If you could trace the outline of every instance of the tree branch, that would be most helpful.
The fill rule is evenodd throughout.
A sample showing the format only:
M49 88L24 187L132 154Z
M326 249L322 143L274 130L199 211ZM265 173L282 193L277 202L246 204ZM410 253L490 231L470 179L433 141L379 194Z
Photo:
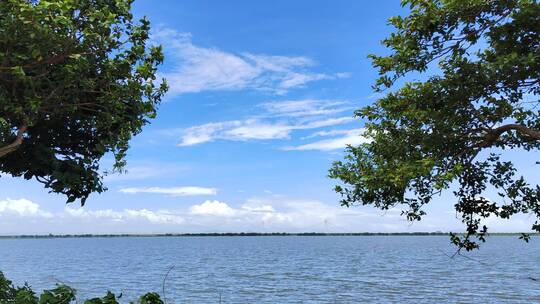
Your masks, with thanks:
M46 59L20 66L21 68L26 69L32 68L45 65L46 66L50 65L54 65L62 62L71 56L78 55L82 56L92 54L89 52L83 52L81 53L64 53L54 56L50 57ZM0 70L12 70L18 66L9 67L11 66L0 66Z
M478 147L484 148L489 147L496 143L496 142L503 133L510 131L516 131L522 135L526 135L529 138L533 140L540 140L540 131L529 128L523 125L517 124L507 124L494 129L488 131L483 141L478 144Z
M11 143L5 146L0 148L0 158L18 149L18 147L22 144L23 140L23 136L26 131L28 127L27 125L23 125L18 129L17 134L15 140Z

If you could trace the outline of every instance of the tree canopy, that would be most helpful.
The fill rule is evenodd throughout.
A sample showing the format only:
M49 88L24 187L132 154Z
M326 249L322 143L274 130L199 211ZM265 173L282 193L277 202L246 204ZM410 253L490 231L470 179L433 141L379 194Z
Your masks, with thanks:
M156 108L167 88L165 81L156 80L157 67L164 60L161 47L149 44L149 21L144 18L136 22L130 12L132 0L0 0L0 172L27 179L35 178L51 191L66 195L69 203L79 198L83 204L90 193L105 191L99 169L99 160L107 153L114 155L115 169L122 168L130 139L156 114Z
M382 42L389 50L389 54L381 56L369 55L380 76L373 87L382 97L373 104L356 111L356 116L366 120L364 136L370 139L369 143L356 147L349 147L345 159L334 163L328 175L341 181L334 189L342 195L342 205L351 206L357 204L370 205L383 210L403 206L403 216L412 221L420 220L425 215L424 206L433 201L434 197L447 189L455 195L455 210L466 227L465 234L452 234L451 239L461 249L472 250L484 241L488 230L483 221L489 217L508 219L519 213L530 213L540 218L540 187L537 180L526 180L518 171L515 163L504 158L506 150L518 149L528 153L538 153L540 144L540 4L533 0L406 0L401 3L411 11L407 17L397 16L388 20L396 30ZM540 232L540 223L536 222L531 229ZM528 241L528 234L521 237Z

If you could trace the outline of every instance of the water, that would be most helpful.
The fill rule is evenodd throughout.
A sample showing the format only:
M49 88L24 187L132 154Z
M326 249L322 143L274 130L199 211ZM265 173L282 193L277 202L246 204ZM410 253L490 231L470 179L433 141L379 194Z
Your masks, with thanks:
M16 283L21 284L26 280L37 290L53 287L58 280L78 289L78 295L84 298L101 295L108 289L116 293L122 292L124 301L132 300L147 291L156 291L162 294L163 280L168 270L174 265L165 282L165 291L168 303L220 303L246 303L529 303L540 302L540 239L533 239L529 245L512 237L491 237L479 252L463 257L448 258L454 249L446 236L397 236L279 237L183 237L24 239L0 240L0 269Z

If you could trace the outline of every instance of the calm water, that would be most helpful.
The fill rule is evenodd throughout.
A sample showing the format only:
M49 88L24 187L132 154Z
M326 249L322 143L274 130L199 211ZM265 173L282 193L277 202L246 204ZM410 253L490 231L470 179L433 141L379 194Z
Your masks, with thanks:
M123 292L123 301L131 300L146 291L161 291L163 279L168 269L173 266L166 281L165 289L168 303L219 303L221 294L221 303L531 303L540 302L540 239L534 239L527 245L513 237L492 237L479 253L468 255L476 260L460 257L450 259L447 255L453 251L446 236L400 237L396 236L382 237L292 237L195 237L34 239L0 240L0 269L15 282L21 284L25 279L36 289L50 288L59 280L76 288L81 297L102 296L107 288L116 293Z

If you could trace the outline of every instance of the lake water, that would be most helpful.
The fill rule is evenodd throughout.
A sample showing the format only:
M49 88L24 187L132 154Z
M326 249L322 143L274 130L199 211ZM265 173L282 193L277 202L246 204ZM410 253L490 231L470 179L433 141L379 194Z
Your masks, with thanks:
M481 250L466 257L448 258L454 249L446 236L328 236L310 237L288 236L266 237L149 237L107 238L29 239L0 239L0 270L16 283L21 284L26 280L37 290L54 287L55 282L61 281L77 289L82 298L101 295L108 289L116 293L122 292L124 301L132 300L146 291L162 292L163 279L168 270L173 266L165 282L165 290L168 303L220 303L246 303L531 303L540 302L540 239L533 238L528 245L514 237L491 237Z

